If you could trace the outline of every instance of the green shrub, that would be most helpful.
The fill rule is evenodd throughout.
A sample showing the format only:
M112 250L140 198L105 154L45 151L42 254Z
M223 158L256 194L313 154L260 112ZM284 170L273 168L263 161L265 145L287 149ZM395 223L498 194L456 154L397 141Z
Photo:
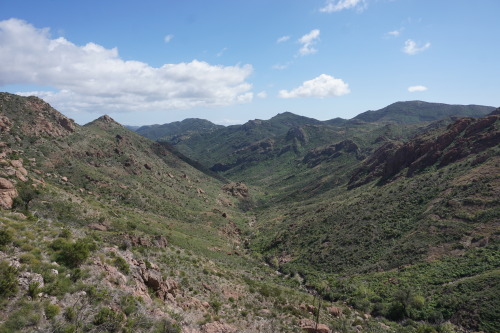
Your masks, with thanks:
M118 268L122 273L127 275L128 274L130 273L130 267L126 261L126 260L121 257L117 256L113 261L114 266Z
M124 317L122 313L116 312L106 307L102 307L99 311L95 316L93 322L94 325L98 326L100 331L116 332L120 330Z
M153 332L156 333L181 333L181 329L178 324L174 324L169 321L165 319L156 325L156 326Z
M40 282L36 281L32 282L31 282L28 287L28 296L30 296L34 301L37 297L41 290L40 287Z
M0 299L5 298L13 294L17 291L17 269L9 265L9 263L5 261L0 261Z
M48 303L45 307L45 315L48 320L52 319L60 313L60 307L57 305Z
M123 295L120 299L120 304L123 312L128 316L129 316L137 311L137 309L138 309L136 300L133 296L129 295Z
M52 248L59 251L58 252L56 259L58 262L63 264L68 267L75 268L79 266L85 262L90 255L91 251L95 250L96 246L93 241L86 239L79 239L73 243L60 238L55 240L52 244Z
M5 229L1 229L3 230L0 230L0 249L2 249L7 245L11 243L13 239L12 235L10 231Z
M70 307L67 307L64 312L64 316L67 321L72 322L76 317L76 312L74 308Z
M11 314L8 318L0 328L0 332L5 333L24 331L35 331L33 330L26 330L26 328L30 327L34 328L39 322L41 318L40 308L40 304L36 302L31 302L27 303L21 303L19 309Z

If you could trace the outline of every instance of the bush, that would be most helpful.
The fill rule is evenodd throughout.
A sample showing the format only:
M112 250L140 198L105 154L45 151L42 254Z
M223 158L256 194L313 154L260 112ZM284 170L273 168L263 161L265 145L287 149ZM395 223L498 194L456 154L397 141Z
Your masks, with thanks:
M99 326L100 330L102 331L115 332L120 330L124 317L122 313L116 312L106 307L102 307L99 311L94 318L93 323L94 325Z
M35 282L31 282L28 287L28 296L29 296L34 300L36 299L41 290L40 287L40 282L36 281Z
M2 229L4 230L0 230L0 249L2 249L7 245L11 243L13 238L12 239L12 234L8 230Z
M5 261L0 261L0 299L7 297L13 294L17 291L17 269L9 265L9 263Z
M120 299L120 304L123 312L128 316L132 315L131 314L136 312L138 308L137 305L136 300L133 296L129 295L123 295Z
M126 275L129 274L130 270L130 268L126 260L121 257L117 256L113 261L114 266L118 268L122 273Z
M79 239L73 243L65 240L61 238L57 238L52 244L52 248L59 251L55 260L63 264L68 267L72 268L76 268L82 264L87 260L90 255L91 251L95 250L96 246L92 241L85 239Z
M45 307L45 315L48 320L52 319L60 313L60 308L58 305L52 304L47 304Z

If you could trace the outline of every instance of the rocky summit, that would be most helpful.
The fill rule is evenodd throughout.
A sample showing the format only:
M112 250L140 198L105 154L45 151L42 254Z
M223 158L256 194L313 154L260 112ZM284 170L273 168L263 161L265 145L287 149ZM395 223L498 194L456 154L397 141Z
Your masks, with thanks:
M421 102L398 102L380 110L366 112L354 118L321 121L284 112L268 120L255 119L244 124L225 127L200 119L136 128L137 133L105 115L81 127L39 98L0 93L0 332L172 332L197 333L252 332L500 332L500 109L481 106L462 106Z

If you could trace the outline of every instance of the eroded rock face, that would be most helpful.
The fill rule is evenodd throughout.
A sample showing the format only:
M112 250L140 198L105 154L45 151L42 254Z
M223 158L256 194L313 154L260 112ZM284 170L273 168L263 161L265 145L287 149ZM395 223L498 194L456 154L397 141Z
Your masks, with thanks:
M316 166L323 162L332 160L340 156L345 153L353 153L359 158L360 150L357 144L351 140L345 140L340 142L324 147L315 148L308 152L304 158L303 157L303 162L307 164L309 168Z
M159 271L154 270L150 269L143 269L143 268L139 271L145 285L153 290L159 298L166 302L167 301L175 302L176 293L180 287L177 282L173 280L163 280Z
M494 114L478 119L462 118L447 127L446 131L435 137L420 136L404 144L389 142L384 144L371 155L353 174L349 182L350 188L362 185L378 178L385 180L389 179L405 169L408 177L433 165L443 167L468 156L483 151L500 143L500 131L497 124L500 119L500 115Z

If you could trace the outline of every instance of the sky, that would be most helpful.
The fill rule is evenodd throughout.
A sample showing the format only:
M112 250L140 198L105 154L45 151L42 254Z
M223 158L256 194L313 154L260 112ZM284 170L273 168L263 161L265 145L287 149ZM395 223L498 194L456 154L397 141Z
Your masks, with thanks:
M322 120L340 117L349 119L364 111L379 109L398 101L418 100L451 104L471 104L500 106L500 0L162 0L95 0L77 1L55 0L0 0L0 91L41 97L62 113L83 125L106 113L122 124L135 125L163 124L188 118L200 118L224 125L240 124L252 119L267 119L285 111Z

